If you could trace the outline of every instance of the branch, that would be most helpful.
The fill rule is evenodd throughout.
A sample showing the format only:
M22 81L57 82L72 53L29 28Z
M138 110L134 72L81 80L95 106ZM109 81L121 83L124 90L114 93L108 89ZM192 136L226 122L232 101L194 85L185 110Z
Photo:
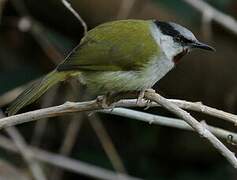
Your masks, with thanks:
M91 100L93 101L79 102L67 102L63 104L58 106L54 106L49 108L45 108L16 115L0 119L0 129L11 126L37 120L44 118L60 116L64 115L68 113L99 110L103 109L101 103L96 100ZM230 122L237 124L237 115L236 115L229 113L210 107L203 105L199 102L195 103L182 100L171 100L173 99L169 100L169 101L175 104L179 107L183 109L191 110L199 112L206 114L223 119ZM136 103L136 99L131 99L133 100L121 100L113 104L113 108L118 107L146 107L147 103L143 100L139 106ZM156 103L152 103L148 106L154 107L161 106Z
M102 179L106 180L117 179L120 177L124 179L135 180L141 180L141 179L130 176L127 175L114 173L114 172L109 170L92 165L78 160L76 160L62 156L39 149L28 146L27 147L28 151L33 158L40 161L65 169L69 171L84 175L90 177L98 179ZM5 149L11 151L15 153L19 153L16 146L12 141L5 137L1 135L0 136L0 146Z
M201 12L204 15L208 16L208 17L224 27L232 32L237 35L237 22L234 18L219 11L211 6L207 3L202 0L182 0L192 6L194 8Z
M85 22L82 18L72 7L70 3L65 0L62 0L62 2L67 9L72 12L72 13L80 22L83 27L84 31L84 34L85 36L88 30L87 24Z
M206 138L222 155L231 163L234 168L237 168L237 160L233 152L232 152L213 135L209 130L205 128L205 126L200 123L195 119L187 112L183 110L173 103L170 102L166 99L158 94L157 94L153 92L146 92L145 95L146 98L159 104L163 107L169 111L173 113L185 121L202 137Z
M116 108L111 111L112 110L99 110L98 112L106 113L107 114L117 115L123 117L140 121L146 122L150 124L154 124L163 126L181 129L183 130L194 131L194 129L189 125L187 123L180 119L167 117L156 115L151 114L134 110L123 108ZM235 145L237 144L237 134L223 129L212 126L206 124L206 126L208 129L209 130L218 137L223 139L232 144Z
M48 120L47 118L45 119L40 120L42 121L37 121L34 127L33 133L31 138L31 142L30 144L35 146L39 146L43 137L43 136L45 133L46 128ZM56 97L58 90L58 85L55 86L55 87L48 92L46 94L42 99L42 101L40 107L42 108L52 106L53 102L56 98Z
M234 123L234 125L237 125L237 115L232 114L224 111L220 110L204 105L200 102L190 102L183 100L169 99L169 101L175 104L179 107L183 109L199 112L205 114L222 119L232 123ZM117 103L118 106L125 107L137 107L136 99L132 99L134 100L122 100ZM160 105L156 103L149 103L149 107L160 107ZM146 101L142 101L140 105L141 107L145 107L147 106L147 102Z
M128 18L129 15L132 9L133 8L136 1L137 0L122 0L120 4L119 10L116 18L119 19L124 19Z
M64 59L63 55L58 51L46 36L45 30L46 30L43 25L33 18L25 5L23 1L17 0L11 0L12 3L18 13L22 16L19 21L18 23L18 27L17 28L21 31L26 32L30 32L31 34L39 45L40 45L41 48L46 54L49 58L54 64L58 64L62 59Z
M71 119L65 133L64 140L63 138L61 146L59 150L59 154L65 156L69 156L74 146L78 136L77 136L79 132L82 125L83 120L81 118L80 114L75 114ZM55 168L54 170L53 168L50 178L52 179L61 180L63 176L64 171L61 170L57 168ZM39 120L38 122L40 122Z
M76 112L89 111L100 110L104 108L101 102L97 100L93 100L91 101L83 102L79 103L67 102L65 104L53 107L38 110L9 117L0 119L0 129L2 128L11 126L22 123L32 121L43 118L63 115L69 113ZM202 136L210 141L217 150L228 159L233 166L237 169L237 161L233 153L228 150L220 141L201 124L197 121L188 113L180 108L174 103L173 103L159 95L155 93L147 92L145 97L150 100L160 104L168 110L172 112L182 119L183 119L196 131ZM126 99L113 103L113 107L127 107L135 104L128 100L126 104ZM146 102L143 104L147 106ZM232 116L236 118L233 114Z
M41 167L37 161L31 157L29 152L25 145L27 145L23 137L22 136L14 126L10 127L5 129L5 130L9 136L10 136L17 148L20 153L25 161L28 165L28 167L30 170L32 174L35 179L36 180L46 180L46 178ZM4 117L3 113L0 110L0 117Z
M121 173L126 174L126 170L121 158L112 140L102 122L100 118L94 114L90 114L92 115L88 115L87 117L89 121L91 126L95 132L105 152L111 163L115 171Z
M13 100L17 98L17 96L24 91L26 85L22 85L24 86L20 86L13 89L5 93L0 96L0 107L2 107L8 104L13 101Z
M30 170L35 180L46 180L46 178L44 174L42 169L39 164L36 160L32 158L31 154L27 148L26 147L27 145L25 141L21 135L14 126L6 129L6 131L8 134L13 140L17 148L21 154L23 158L28 165L28 167Z

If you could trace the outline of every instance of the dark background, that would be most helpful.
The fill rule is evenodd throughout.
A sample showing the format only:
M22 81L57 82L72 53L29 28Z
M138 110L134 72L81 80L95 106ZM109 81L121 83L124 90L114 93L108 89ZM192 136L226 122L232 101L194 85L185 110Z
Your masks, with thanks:
M168 98L183 99L190 101L200 101L207 105L233 113L237 113L237 65L236 54L237 50L236 35L214 22L210 22L211 32L206 31L203 27L201 14L181 0L174 1L170 0L136 0L128 14L120 14L122 0L70 0L71 4L80 14L90 29L101 23L117 19L135 18L140 19L157 19L165 21L174 21L187 27L201 40L215 47L217 51L213 53L205 52L198 50L184 57L180 64L154 87L158 92ZM40 77L56 67L70 51L74 47L79 43L83 33L83 29L80 23L58 0L39 1L35 0L20 0L10 1L1 4L0 33L0 95ZM233 180L237 178L237 173L219 153L207 142L194 133L145 123L109 115L100 115L98 115L118 152L128 174L147 179L177 180L214 179L224 179ZM74 114L50 119L39 134L43 137L37 139L35 145L48 151L58 153L64 138L68 132L68 125L74 121L83 122L74 137L75 142L67 156L109 169L114 170L112 165L102 146L98 137L92 127L88 117L84 114ZM25 108L22 112L49 106L61 104L67 100L78 101L88 99L82 95L84 91L77 82L72 80L62 83L51 90L37 102ZM237 3L233 0L208 0L210 4L217 9L234 17L237 17ZM35 122L16 126L24 136L28 143L33 143L36 132L35 127L39 126ZM199 121L204 119L209 123L235 132L237 128L228 123L224 123L220 120L196 113L192 113ZM27 164L19 157L0 149L0 157L25 170ZM19 24L25 15L32 17L34 23L30 30L23 31L19 28ZM65 171L59 176L63 179L91 179L84 176ZM148 109L151 113L164 115L172 117L168 112L160 108ZM52 178L53 166L43 164L48 176ZM236 146L227 145L232 151L237 152ZM1 103L3 111L7 104ZM13 98L19 93L14 93ZM63 170L59 168L58 172Z

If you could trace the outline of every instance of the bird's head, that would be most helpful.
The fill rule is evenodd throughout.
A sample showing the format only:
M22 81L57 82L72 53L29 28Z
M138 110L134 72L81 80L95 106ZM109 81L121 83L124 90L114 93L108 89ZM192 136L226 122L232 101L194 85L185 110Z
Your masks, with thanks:
M161 47L164 52L169 58L173 59L174 63L178 63L181 58L193 49L196 48L212 51L216 50L212 47L206 44L199 42L191 31L184 27L178 24L171 22L164 22L156 20L157 21L153 21L158 29L159 34L159 38L158 40Z

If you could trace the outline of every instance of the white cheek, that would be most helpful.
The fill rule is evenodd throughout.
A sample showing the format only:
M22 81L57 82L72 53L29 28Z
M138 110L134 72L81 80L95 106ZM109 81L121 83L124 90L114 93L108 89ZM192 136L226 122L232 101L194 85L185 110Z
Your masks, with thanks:
M160 30L154 25L151 28L151 32L154 38L159 45L161 49L166 56L169 60L172 60L174 56L176 56L178 54L183 51L183 47L177 43L173 41L173 38L169 36L162 34Z
M183 47L178 44L179 43L174 42L172 37L168 36L162 36L160 39L160 44L164 52L169 59L174 59L172 58L178 54L183 51Z

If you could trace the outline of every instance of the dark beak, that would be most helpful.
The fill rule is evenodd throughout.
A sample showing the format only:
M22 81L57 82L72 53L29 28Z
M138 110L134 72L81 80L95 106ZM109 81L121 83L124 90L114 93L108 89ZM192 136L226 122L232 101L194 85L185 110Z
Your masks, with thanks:
M199 42L195 42L191 45L193 49L194 48L197 48L211 51L216 51L215 48L212 47L203 43Z

